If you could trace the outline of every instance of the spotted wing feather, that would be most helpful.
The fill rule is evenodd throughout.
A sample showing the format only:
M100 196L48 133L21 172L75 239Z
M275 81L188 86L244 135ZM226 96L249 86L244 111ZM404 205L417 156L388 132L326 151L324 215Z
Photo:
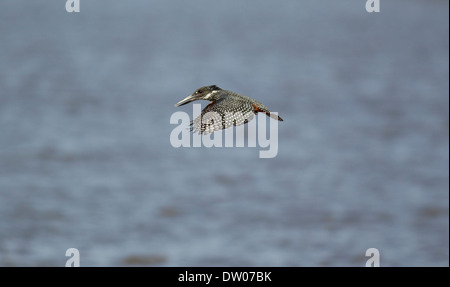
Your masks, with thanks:
M212 102L202 110L201 115L194 119L191 123L191 131L206 135L215 131L226 129L232 126L238 126L249 122L254 116L255 112L251 103L242 100L228 99L222 99L215 102Z

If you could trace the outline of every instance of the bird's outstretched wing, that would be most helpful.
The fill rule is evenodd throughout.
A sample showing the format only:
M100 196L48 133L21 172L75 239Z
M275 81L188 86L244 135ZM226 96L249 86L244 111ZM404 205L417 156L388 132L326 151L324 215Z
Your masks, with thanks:
M247 101L235 100L232 101L223 99L211 103L203 109L201 115L194 119L191 123L191 131L206 135L215 131L226 129L232 126L238 126L247 123L253 118L255 113L253 105Z

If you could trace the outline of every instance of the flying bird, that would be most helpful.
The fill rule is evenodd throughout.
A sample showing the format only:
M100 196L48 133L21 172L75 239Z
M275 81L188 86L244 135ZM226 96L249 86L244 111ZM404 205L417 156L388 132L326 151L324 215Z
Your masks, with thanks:
M207 134L219 130L226 129L232 126L237 126L245 124L252 120L255 114L261 112L274 119L281 121L284 121L281 117L270 113L269 109L259 102L253 99L228 90L224 90L215 85L200 87L195 92L179 102L175 104L175 108L181 106L193 101L200 100L207 100L211 102L202 110L200 115L191 122L191 131L201 134Z

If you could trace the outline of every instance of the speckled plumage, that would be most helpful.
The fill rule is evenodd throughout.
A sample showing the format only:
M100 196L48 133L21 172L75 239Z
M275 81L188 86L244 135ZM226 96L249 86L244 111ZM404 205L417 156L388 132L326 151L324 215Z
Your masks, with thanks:
M176 107L183 105L196 100L207 100L211 101L202 111L200 115L191 122L191 131L206 134L219 130L226 129L232 126L237 126L248 123L253 118L256 113L261 112L279 121L284 121L281 117L270 113L269 109L254 99L227 90L223 90L215 85L212 85L199 88L191 95L176 104Z

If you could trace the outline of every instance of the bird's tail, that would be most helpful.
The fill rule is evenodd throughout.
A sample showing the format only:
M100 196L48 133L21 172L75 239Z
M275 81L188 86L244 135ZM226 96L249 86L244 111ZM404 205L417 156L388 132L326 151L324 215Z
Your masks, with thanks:
M267 112L266 111L266 115L276 120L280 121L284 121L281 117L273 113Z

